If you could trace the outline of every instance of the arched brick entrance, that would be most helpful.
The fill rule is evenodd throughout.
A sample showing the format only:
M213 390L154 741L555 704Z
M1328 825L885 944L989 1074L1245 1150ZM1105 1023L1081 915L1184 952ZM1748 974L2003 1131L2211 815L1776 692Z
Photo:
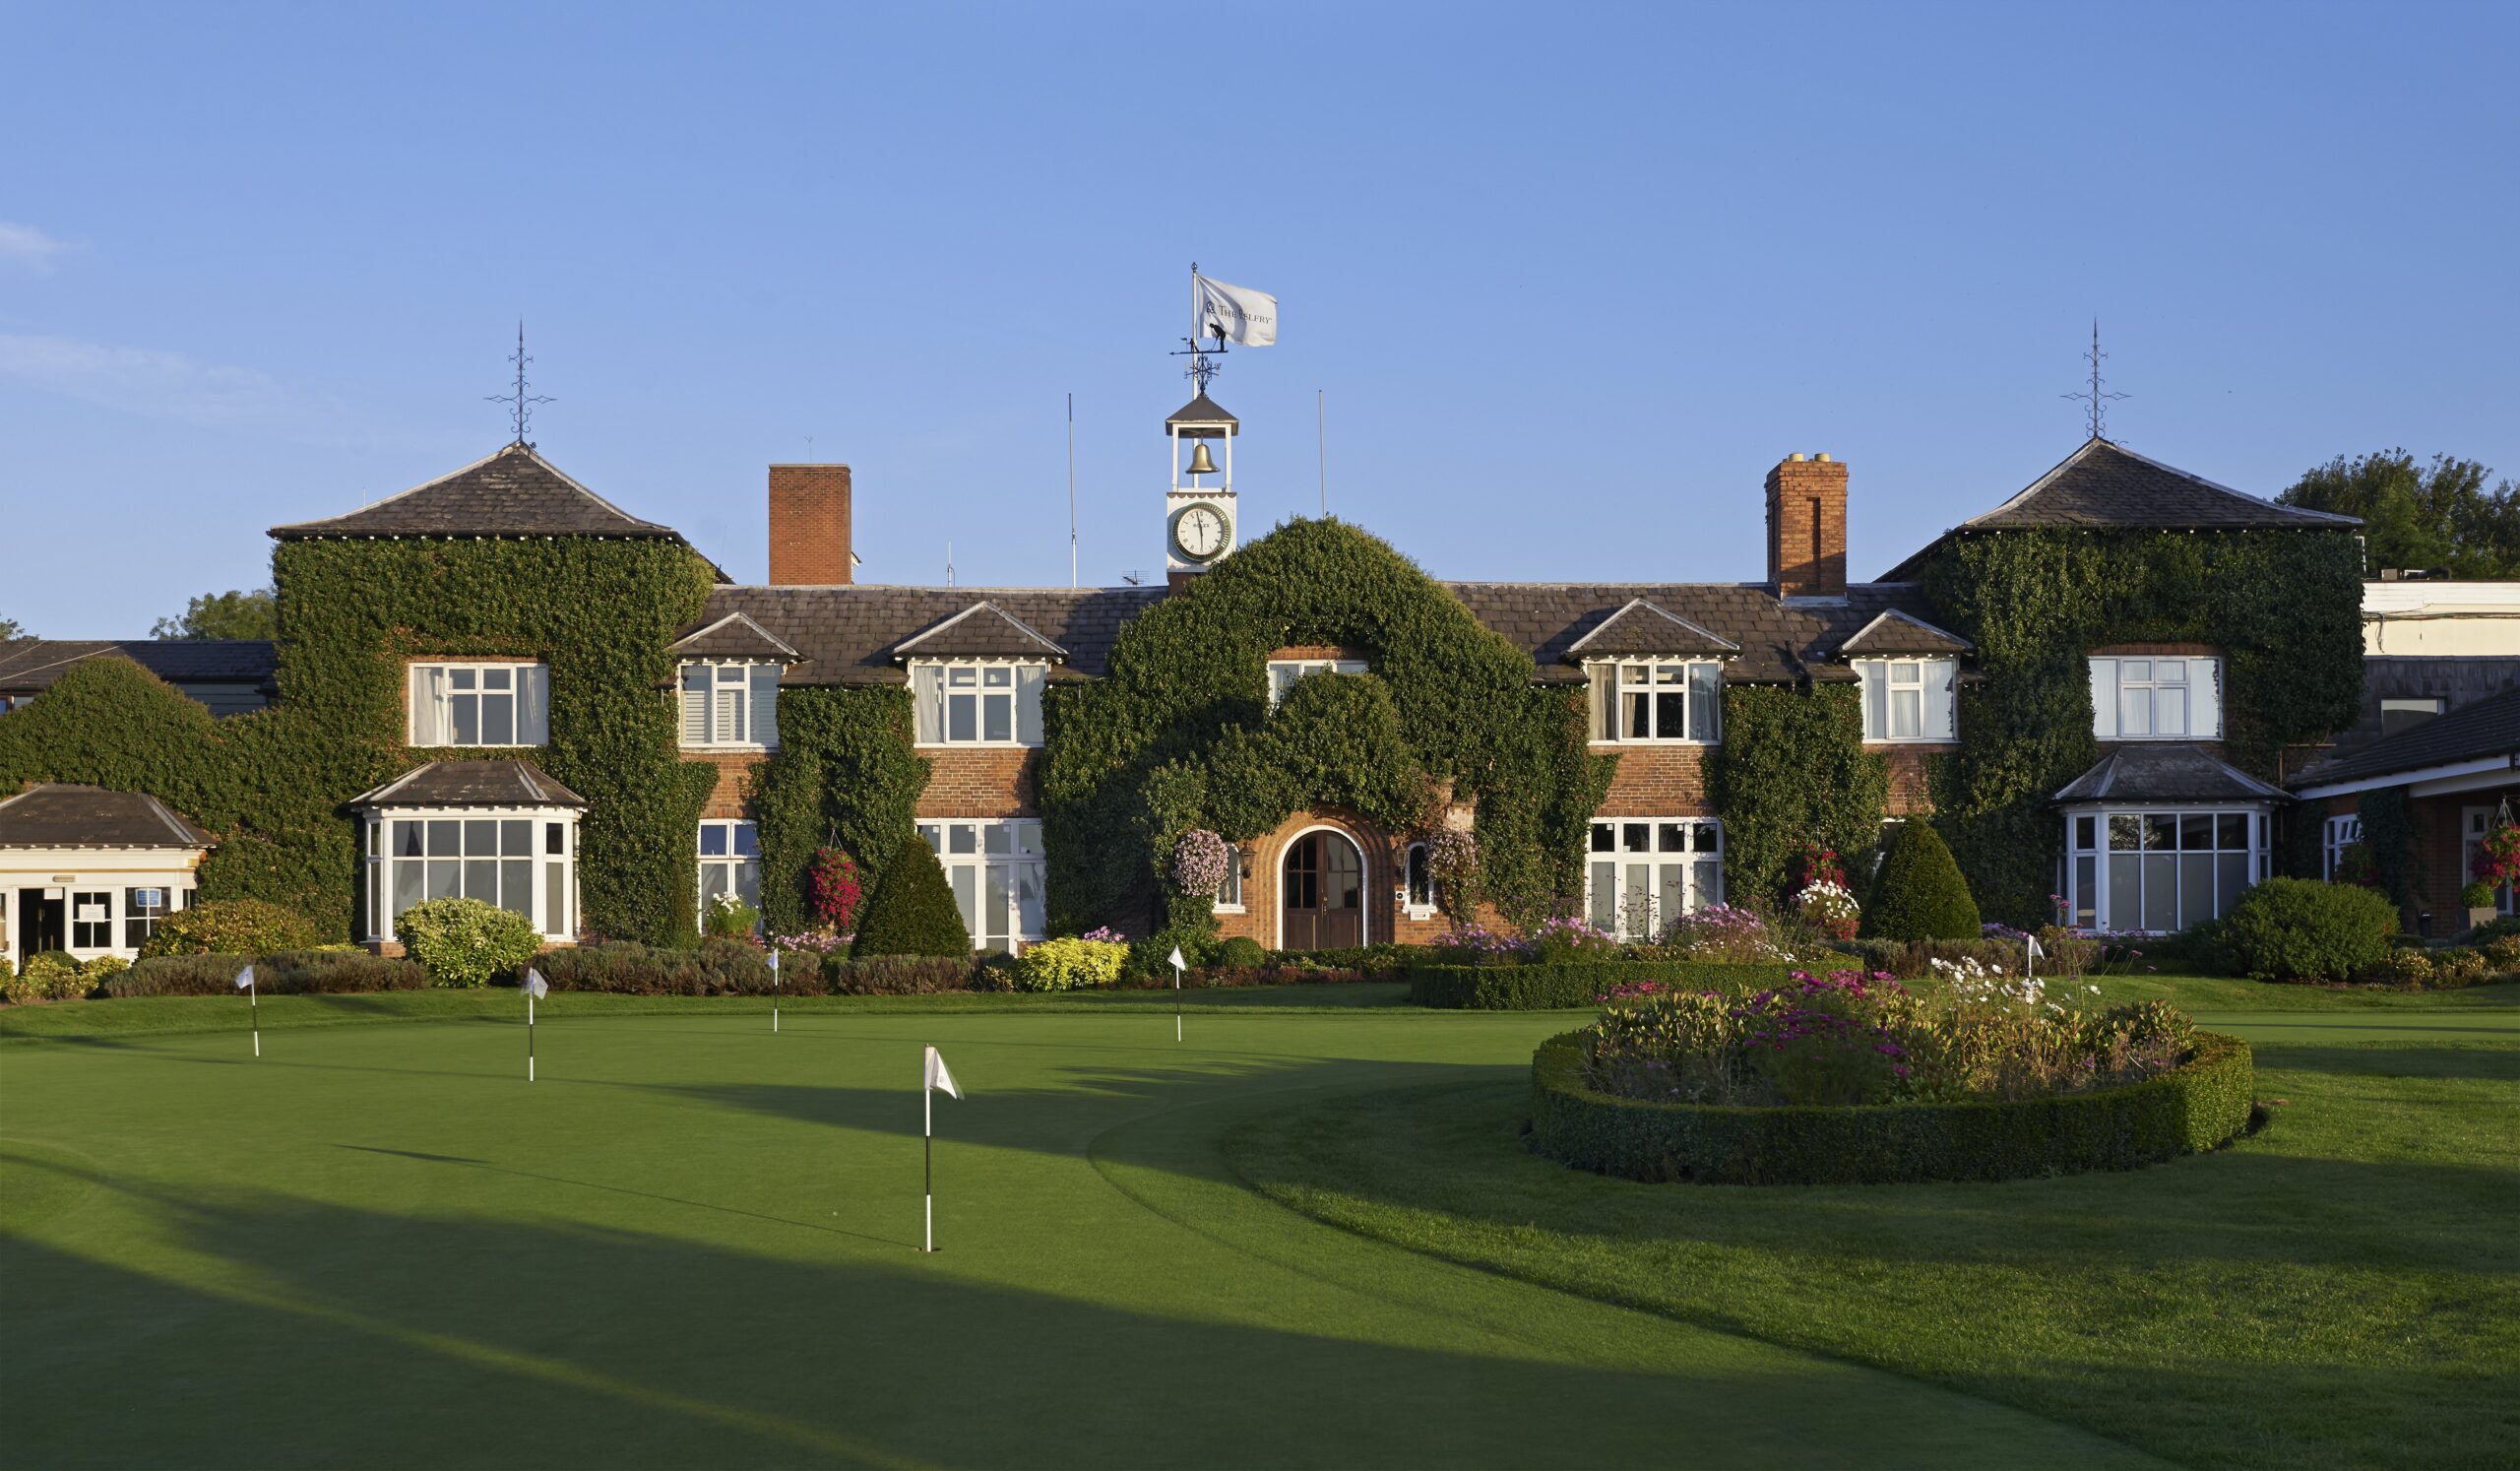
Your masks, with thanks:
M1285 847L1279 872L1280 949L1314 950L1351 947L1364 943L1366 872L1364 850L1352 836L1334 827L1315 827L1298 835Z

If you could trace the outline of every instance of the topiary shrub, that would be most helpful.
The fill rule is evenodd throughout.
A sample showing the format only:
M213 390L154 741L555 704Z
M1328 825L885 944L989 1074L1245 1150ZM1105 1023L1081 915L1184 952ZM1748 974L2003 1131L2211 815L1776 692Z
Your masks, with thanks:
M884 869L867 901L851 952L852 957L900 956L970 957L974 947L938 860L923 839L914 837L907 841Z
M138 952L143 957L210 953L250 955L309 949L319 941L313 924L302 916L280 905L250 898L208 901L160 918Z
M1221 968L1235 970L1247 970L1260 968L1267 963L1267 952L1257 941L1247 936L1232 936L1221 944L1212 963Z
M407 909L396 920L396 934L409 957L424 967L434 985L447 988L479 988L496 976L523 966L537 954L542 943L531 921L516 912L466 897L430 900Z
M2390 939L2398 925L2398 908L2382 893L2357 885L2279 877L2266 880L2245 892L2219 925L2217 944L2227 968L2234 973L2270 981L2342 982L2377 967L2387 958Z
M1984 933L1980 912L1958 865L1941 836L1926 821L1904 821L1883 857L1868 902L1863 906L1860 935L1901 940L1975 940Z
M1038 991L1054 991L1110 986L1119 980L1128 952L1127 944L1075 938L1056 938L1030 945L1016 961L1013 976L1015 990Z

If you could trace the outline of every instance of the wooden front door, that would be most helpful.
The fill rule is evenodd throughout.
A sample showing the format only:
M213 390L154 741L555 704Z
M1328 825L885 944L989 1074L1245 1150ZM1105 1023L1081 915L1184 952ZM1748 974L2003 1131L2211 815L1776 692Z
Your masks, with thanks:
M1322 831L1305 834L1290 847L1284 860L1281 890L1283 947L1290 950L1315 950L1352 947L1362 943L1363 863L1359 849L1340 833Z

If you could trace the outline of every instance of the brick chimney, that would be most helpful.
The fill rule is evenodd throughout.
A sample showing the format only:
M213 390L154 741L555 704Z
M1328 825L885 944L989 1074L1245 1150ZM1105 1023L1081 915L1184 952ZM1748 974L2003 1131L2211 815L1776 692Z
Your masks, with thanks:
M776 464L769 466L769 581L773 586L845 585L852 582L851 522L851 476L850 466L838 464Z
M1820 596L1843 597L1847 589L1846 559L1847 544L1848 469L1824 453L1809 457L1796 452L1771 470L1765 480L1768 538L1768 581L1780 597Z

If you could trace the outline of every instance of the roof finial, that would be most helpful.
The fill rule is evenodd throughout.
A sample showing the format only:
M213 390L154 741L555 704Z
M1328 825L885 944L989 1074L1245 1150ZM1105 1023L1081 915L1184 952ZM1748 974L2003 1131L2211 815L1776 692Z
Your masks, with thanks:
M2096 439L2104 437L2106 404L2110 401L2121 400L2131 396L2124 393L2104 391L2101 365L2107 355L2101 351L2097 317L2093 319L2091 348L2086 355L2090 366L2089 389L2059 396L2085 402L2087 408L2088 437Z
M516 444L531 448L527 438L533 405L555 401L550 397L529 395L526 366L533 359L526 354L524 325L519 319L517 352L510 359L517 369L513 394L485 396L486 401L510 404Z

